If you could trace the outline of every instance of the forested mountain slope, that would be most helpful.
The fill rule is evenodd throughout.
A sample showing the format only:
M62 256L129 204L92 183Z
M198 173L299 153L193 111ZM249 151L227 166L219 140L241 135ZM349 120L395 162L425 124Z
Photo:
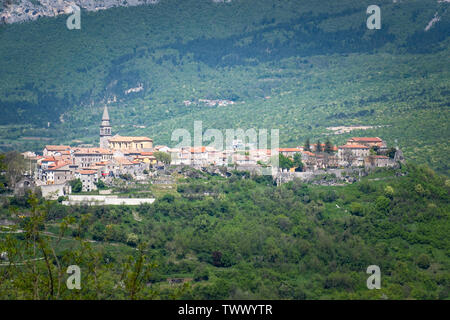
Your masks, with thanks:
M394 145L396 139L409 159L427 163L439 171L448 174L449 98L449 3L434 1L378 1L382 18L382 30L368 30L366 26L366 9L373 1L294 1L252 0L217 3L207 0L162 0L158 4L92 12L82 11L82 30L68 30L65 25L67 16L39 19L34 22L0 26L0 125L1 149L38 149L47 143L97 142L98 126L103 106L108 100L115 133L149 135L159 144L170 144L171 131L176 128L192 129L193 120L203 120L203 128L280 128L280 144L294 146L302 143L306 137L321 138L332 133L326 127L344 125L365 125L382 126L370 130L332 137L334 143L340 143L350 135L378 135ZM224 99L234 101L233 105L211 107L198 103L198 99ZM125 93L130 89L143 87L135 92ZM188 106L184 101L194 102Z

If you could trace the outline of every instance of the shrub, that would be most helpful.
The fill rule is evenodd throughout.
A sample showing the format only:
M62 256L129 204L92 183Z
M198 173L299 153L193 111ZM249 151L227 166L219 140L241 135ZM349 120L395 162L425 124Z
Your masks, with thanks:
M197 281L208 280L209 278L209 274L208 270L205 266L201 265L197 267L194 272L194 280Z
M137 235L133 233L131 233L127 235L127 244L134 247L138 245L139 239Z
M384 196L380 196L375 200L376 209L381 212L388 212L389 210L390 203L390 199L389 199Z
M106 235L106 231L105 226L101 223L97 223L93 226L92 230L92 234L93 234L92 238L97 241L102 241L104 240Z
M357 216L362 216L364 211L364 208L362 204L357 202L352 202L350 206L350 213Z
M82 183L80 179L73 179L75 180L71 180L69 183L71 187L72 192L74 193L78 193L82 191Z
M392 199L393 199L394 193L394 189L390 186L389 185L384 188L384 194L387 198Z
M430 257L426 254L421 254L417 259L417 261L416 262L419 267L423 269L428 269L430 265Z

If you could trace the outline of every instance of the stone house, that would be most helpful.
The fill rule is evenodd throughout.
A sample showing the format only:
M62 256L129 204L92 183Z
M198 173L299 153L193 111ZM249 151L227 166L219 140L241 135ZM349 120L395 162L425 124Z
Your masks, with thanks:
M370 147L365 145L355 144L347 144L338 147L338 153L339 165L344 167L351 166L363 166L365 157L369 156L370 151Z

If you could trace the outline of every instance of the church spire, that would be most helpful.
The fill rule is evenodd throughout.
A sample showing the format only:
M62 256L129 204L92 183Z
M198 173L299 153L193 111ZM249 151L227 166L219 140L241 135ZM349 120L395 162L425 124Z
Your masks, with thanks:
M102 119L100 127L100 147L103 148L108 148L109 143L108 140L111 136L112 134L108 110L106 105L105 105L102 117Z
M108 111L107 106L108 105L105 105L102 118L102 121L108 121L110 120Z

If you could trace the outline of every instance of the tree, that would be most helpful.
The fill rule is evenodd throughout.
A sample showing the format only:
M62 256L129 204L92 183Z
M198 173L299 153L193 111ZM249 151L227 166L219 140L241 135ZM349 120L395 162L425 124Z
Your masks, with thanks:
M15 185L20 179L26 170L26 162L23 156L19 152L15 151L11 151L6 153L2 155L2 159L0 159L1 164L0 167L0 171L4 171L6 182L9 188L14 188Z
M97 181L99 182L95 183L98 189L106 189L106 186L104 182L102 181L104 180L99 180Z
M154 154L153 154L157 161L164 164L170 164L171 160L171 158L170 154L164 152L156 151L158 152L154 152Z
M389 211L390 203L390 199L389 199L384 196L378 196L375 202L376 209L381 212L387 212Z
M283 155L284 154L279 154L279 167L283 169L289 169L293 167L294 166L294 162L289 158Z
M417 262L417 264L420 268L424 269L428 269L430 265L430 257L426 254L422 254L418 257Z
M388 198L392 200L394 196L394 190L391 186L387 185L384 189L384 195Z
M303 170L303 164L302 160L301 155L300 153L295 153L293 159L293 166L296 167L295 171L298 172L304 171Z
M5 159L5 155L4 154L0 154L0 193L7 191L7 185L6 172L5 172L7 167L6 166L4 159Z
M69 182L70 185L73 193L78 193L82 191L82 183L80 179L74 179Z
M325 146L324 151L329 154L333 153L333 146L330 140L328 138L325 143Z
M318 153L319 153L323 151L322 148L320 140L317 140L316 150L314 150Z
M307 138L304 145L304 151L311 151L310 140L311 139Z
M389 157L389 158L393 159L395 156L395 152L396 154L397 149L393 147L392 147L388 149L387 154Z
M344 149L343 154L342 156L345 163L345 166L348 167L352 166L354 161L356 158L356 157L352 151L353 150L348 149Z
M139 241L139 237L134 233L129 233L127 236L127 241L126 239L127 244L134 247L137 246L137 245Z

